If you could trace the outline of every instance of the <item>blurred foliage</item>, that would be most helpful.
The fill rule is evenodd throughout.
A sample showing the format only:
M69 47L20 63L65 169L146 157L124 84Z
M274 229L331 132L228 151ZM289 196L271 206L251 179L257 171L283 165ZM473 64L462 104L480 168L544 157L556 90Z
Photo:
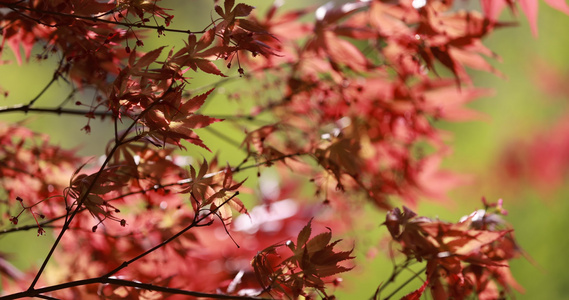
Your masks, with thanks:
M542 91L535 82L536 66L541 63L552 65L563 71L569 71L569 40L566 31L569 26L569 17L541 4L539 19L539 38L532 37L526 19L518 18L519 28L509 28L496 32L485 44L504 60L493 64L507 76L505 80L486 73L473 72L475 85L495 89L495 96L476 100L470 106L486 114L489 119L465 123L444 123L439 126L450 132L452 137L448 142L455 150L445 163L446 167L459 172L471 174L473 179L471 184L455 191L451 196L453 203L422 202L416 210L422 215L454 221L482 206L480 199L482 195L493 201L503 197L510 214L506 219L514 226L517 239L531 260L521 258L511 263L514 276L527 291L519 299L565 299L569 291L569 275L566 270L569 260L565 252L569 245L566 233L569 221L565 214L569 209L569 187L564 187L557 191L546 195L537 191L530 185L508 187L497 185L497 161L504 147L516 140L527 138L551 125L568 111L569 94L553 99ZM347 274L336 294L339 299L366 299L372 296L378 285L388 279L393 266L388 256L389 243L378 241L378 236L385 237L388 231L379 226L384 220L385 214L369 209L364 222L355 225L351 235L359 240L355 251L359 264L352 272ZM30 117L28 124L31 129L49 133L54 142L68 148L79 147L81 155L97 155L102 153L112 128L93 121L91 135L78 131L85 123L85 117L61 117L54 115L41 115L3 114L0 120L12 122ZM47 63L37 64L33 59L29 64L4 66L0 78L1 85L10 91L9 97L0 100L1 106L25 102L36 95L51 77ZM176 14L172 27L196 29L209 21L210 15L202 12L212 6L210 1L164 1L164 6L183 6L184 15ZM19 249L7 246L22 243L13 243L7 235L2 235L0 248L9 252L21 252L17 267L26 267L41 260L45 254L40 250L44 237L26 239L30 243ZM228 92L239 86L239 82L232 82L218 89L205 111L212 115L222 115L240 111L247 112L246 102L227 101ZM218 133L209 130L199 133L212 149L235 149L235 144L241 142L240 132L230 131L221 123L211 127L218 132L223 132L232 139L215 143ZM64 86L51 88L41 100L42 107L57 104L67 93ZM171 34L146 44L145 49L153 49L159 45L180 46L183 42L179 36ZM237 151L222 151L221 164L226 161L239 162L244 156ZM212 77L200 75L192 79L190 89L211 84ZM188 155L200 159L211 154L190 146ZM401 296L419 287L423 282L415 280L395 296ZM271 1L244 1L257 7L262 13ZM249 175L248 186L254 186L256 182L255 169ZM307 3L297 0L287 2L288 7L298 7ZM405 272L398 279L402 282L413 276L412 272ZM33 85L21 79L33 77ZM513 18L507 11L503 17L508 20ZM85 101L93 97L84 94ZM370 263L368 257L375 257ZM12 59L8 55L2 59Z
M440 128L449 131L451 138L449 142L455 151L445 160L445 167L472 176L472 183L454 191L450 196L454 203L421 202L417 211L422 215L454 221L482 206L480 199L483 195L493 201L502 197L509 214L506 218L513 226L517 239L527 254L529 259L522 258L512 261L512 271L515 278L525 289L525 293L516 295L520 299L566 299L569 289L569 276L566 271L569 259L565 253L569 243L565 233L569 223L566 213L569 209L569 189L567 185L549 194L542 193L530 184L519 184L515 186L501 185L499 158L504 148L519 140L530 141L534 135L550 127L569 112L569 94L553 96L539 87L538 80L540 64L557 69L566 74L569 70L569 59L567 52L569 45L565 30L569 25L569 17L542 4L539 15L539 37L533 37L525 19L518 17L519 27L498 30L484 43L502 58L502 62L494 61L493 65L506 75L505 79L472 70L475 85L495 90L494 96L479 99L468 105L488 116L484 120L460 123L440 123ZM383 243L373 263L364 262L366 253L360 247L359 258L359 267L347 276L343 284L346 289L339 289L337 295L339 299L370 297L379 283L387 281L392 268L385 249L387 244ZM370 243L379 234L386 235L385 227L371 231L368 225L362 230ZM419 287L423 282L415 280L393 298L397 299ZM369 214L379 223L385 220L381 213ZM410 271L402 273L401 282L415 275ZM512 20L513 16L506 12L501 19Z

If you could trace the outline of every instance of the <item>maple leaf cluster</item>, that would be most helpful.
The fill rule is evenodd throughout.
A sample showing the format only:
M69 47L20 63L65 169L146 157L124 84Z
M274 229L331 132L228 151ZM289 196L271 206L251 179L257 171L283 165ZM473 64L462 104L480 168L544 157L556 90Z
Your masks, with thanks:
M325 5L316 10L316 20L313 24L291 25L292 21L307 12L301 11L278 16L275 6L258 23L281 42L279 55L264 59L243 61L258 69L266 70L262 77L252 76L256 80L271 80L284 94L280 98L268 93L259 99L270 99L253 109L254 114L273 114L279 122L249 132L245 142L252 158L268 160L299 154L309 157L319 165L311 174L319 192L326 195L325 201L337 206L344 202L342 194L335 191L361 192L380 208L390 209L390 197L398 196L413 204L420 196L443 198L447 189L461 183L461 178L439 170L438 164L449 151L441 134L433 124L439 120L457 121L478 118L476 113L463 105L490 92L473 86L464 67L469 67L499 74L482 56L497 57L481 43L481 39L504 24L492 21L480 13L454 10L452 1L429 1L419 9L410 1L394 2L373 1L346 4L340 7ZM442 66L451 71L455 79L429 75ZM291 27L297 30L291 39L288 34ZM425 142L435 150L424 151Z
M282 254L279 254L279 248L284 248L284 244L273 245L263 250L256 255L252 262L257 278L263 285L264 291L271 295L275 294L280 296L287 295L297 298L301 295L305 297L309 296L306 291L306 287L317 290L328 298L325 289L325 279L330 276L351 270L351 268L337 264L355 258L351 256L353 250L336 252L334 248L341 240L331 242L331 231L321 233L311 238L312 226L311 221L301 230L295 242L288 240L285 246L292 252L291 256L283 259Z
M433 299L464 299L473 294L481 298L496 299L503 297L506 292L510 292L511 288L522 289L512 276L509 270L508 260L520 255L521 250L514 240L511 229L506 228L505 223L499 215L505 211L500 205L492 204L497 208L495 213L491 213L484 209L477 211L455 223L449 223L418 216L405 206L402 212L398 207L388 213L384 223L394 240L401 245L401 251L407 258L426 262L426 276L425 285L416 292L416 297L423 293L425 286L429 286ZM408 299L418 299L407 295Z
M50 82L26 104L0 108L0 112L50 113L86 116L87 123L82 129L89 134L91 121L97 118L115 125L100 160L81 159L75 152L51 145L45 135L34 133L20 124L0 124L0 172L1 206L11 226L0 235L38 229L38 235L53 234L54 243L39 267L21 273L0 253L3 299L30 297L74 299L83 298L117 299L206 298L259 299L263 297L297 299L334 298L327 287L339 285L338 275L352 269L353 248L347 250L340 240L332 241L332 230L339 234L358 217L362 198L388 213L384 225L407 259L426 263L425 283L405 299L418 299L428 287L434 299L477 297L495 300L518 286L507 269L508 261L521 253L510 230L499 215L505 212L500 204L490 204L455 224L418 216L408 208L392 208L397 198L412 206L422 197L444 198L447 190L463 182L462 178L438 167L449 151L443 133L434 125L438 120L461 121L478 118L478 114L463 105L490 92L473 86L466 67L501 75L486 59L499 57L480 42L496 29L511 25L496 18L506 4L515 11L515 1L481 1L482 12L458 10L456 1L365 1L284 12L277 2L263 15L253 13L254 7L233 0L215 1L209 23L199 30L171 29L175 15L158 0L93 1L0 0L1 55L7 43L19 64L30 60L36 48L36 61L58 59ZM212 143L199 137L198 131L226 119L246 134L238 147L246 153L239 164L219 164L217 157L197 163L197 159L180 154L191 145L211 152ZM231 80L247 81L247 91L236 89L241 101L249 96L255 100L242 104L247 113L221 117L202 113L215 89L205 88L203 93L189 92L190 73L208 73L219 80L210 86L217 87ZM247 209L239 194L252 191L237 174L255 168L260 178L259 206ZM183 35L184 46L168 49L164 46L143 51L147 32ZM54 108L39 107L48 89L56 82L69 87L70 95ZM535 32L536 0L519 1ZM278 184L267 182L260 173L272 166L282 181ZM546 0L549 5L568 13L563 1ZM307 196L303 180L312 182L314 195ZM85 92L93 95L90 104L77 100ZM314 225L328 230L312 236ZM53 259L58 268L47 267Z
M0 152L0 185L2 189L1 194L4 199L16 199L22 209L17 213L10 214L10 220L14 225L18 224L20 217L32 216L36 222L38 230L38 236L44 232L38 220L64 213L61 209L61 196L68 185L65 178L69 178L73 173L80 160L73 152L50 144L47 136L35 133L28 129L17 124L10 124L0 123L0 142L3 146ZM41 205L41 210L35 209Z

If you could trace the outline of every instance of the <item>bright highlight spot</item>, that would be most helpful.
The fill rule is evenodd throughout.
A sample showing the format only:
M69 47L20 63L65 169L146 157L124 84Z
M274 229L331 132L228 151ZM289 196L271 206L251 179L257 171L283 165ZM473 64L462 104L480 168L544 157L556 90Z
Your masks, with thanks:
M427 0L413 0L412 5L415 9L417 9L421 8L426 5Z

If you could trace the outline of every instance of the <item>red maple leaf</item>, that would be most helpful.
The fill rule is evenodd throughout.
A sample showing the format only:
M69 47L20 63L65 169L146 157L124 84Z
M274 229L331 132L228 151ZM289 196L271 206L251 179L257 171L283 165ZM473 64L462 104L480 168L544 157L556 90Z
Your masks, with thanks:
M202 141L194 131L194 129L206 127L211 124L222 120L194 113L203 105L208 95L213 91L213 89L203 94L194 97L184 102L181 96L182 88L177 88L172 90L162 98L162 105L157 105L156 109L153 109L146 114L144 119L144 123L149 129L148 136L153 139L159 144L170 143L183 148L179 141L183 139L189 142L205 149L211 151Z
M516 6L515 8L516 1L512 0L481 0L482 9L488 18L495 21L499 16L502 9L503 9L507 4L512 12L516 13ZM537 23L538 11L538 0L520 0L518 2L528 21L534 37L538 35ZM569 15L569 6L565 0L543 0L551 7Z

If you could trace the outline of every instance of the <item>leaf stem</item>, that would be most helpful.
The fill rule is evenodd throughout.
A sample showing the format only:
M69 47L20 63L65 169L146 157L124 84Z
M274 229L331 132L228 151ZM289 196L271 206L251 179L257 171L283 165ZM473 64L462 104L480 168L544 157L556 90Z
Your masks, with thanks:
M56 70L52 77L52 78L36 96L32 99L30 101L27 105L24 106L28 108L28 109L43 95L59 77L59 72Z
M393 270L389 278L385 284L380 284L380 287L378 287L375 293L371 298L372 299L379 299L379 296L381 293L389 284L394 282L396 278L401 272L403 270L408 267L411 263L412 261L409 259L406 260L399 265L396 264L394 259L392 256L393 260Z
M420 276L420 274L426 270L426 267L425 267L416 273L397 288L385 298L383 299L388 300L392 297L403 288L412 281L419 276Z
M206 214L199 218L199 211L197 211L191 224L169 238L151 248L135 257L129 260L124 262L118 267L109 272L102 277L107 278L115 274L121 270L127 267L132 263L162 247L174 240L189 230L195 227L198 227L200 222L212 215L216 213L219 208L226 204L239 194L238 190L236 193L226 200L220 205Z

